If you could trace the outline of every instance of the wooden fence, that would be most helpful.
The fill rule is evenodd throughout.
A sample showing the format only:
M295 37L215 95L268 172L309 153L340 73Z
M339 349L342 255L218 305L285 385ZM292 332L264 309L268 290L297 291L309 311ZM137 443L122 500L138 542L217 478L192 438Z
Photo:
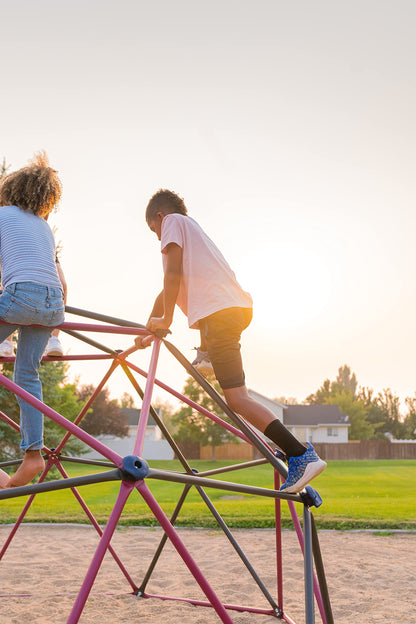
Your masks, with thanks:
M318 443L314 444L315 451L324 459L329 460L359 460L404 459L416 459L416 443L408 442L397 442L393 443L387 440L364 440L360 441L350 441L346 443ZM215 448L215 458L218 460L250 460L261 457L256 448L245 442L237 444L228 443ZM210 460L212 456L212 450L210 446L205 446L199 448L199 459ZM193 446L194 455L192 458L196 459L197 451L197 447Z
M241 441L239 444L230 443L226 443L220 446L215 447L215 460L244 460L248 461L253 460L255 448L246 442ZM212 459L212 446L205 446L200 448L200 459L208 460Z
M323 459L332 460L358 460L405 459L416 459L416 443L408 442L391 442L387 440L362 440L360 441L350 441L347 443L318 443L314 445L315 450Z

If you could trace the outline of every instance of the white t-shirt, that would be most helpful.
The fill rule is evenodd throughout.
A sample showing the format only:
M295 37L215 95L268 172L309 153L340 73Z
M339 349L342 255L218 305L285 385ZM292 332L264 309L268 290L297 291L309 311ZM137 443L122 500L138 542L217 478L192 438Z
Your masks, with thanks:
M54 287L62 288L57 271L55 260L55 241L51 228L44 219L21 209L16 206L1 206L0 211L0 257L2 285L4 288L13 283L26 282L34 282Z
M188 318L189 327L197 329L199 320L221 310L233 307L251 308L253 304L250 294L244 291L237 281L234 273L219 250L194 219L188 216L174 213L164 216L161 227L161 247L164 271L166 267L166 259L165 250L168 244L174 243L182 248L182 274L177 304Z

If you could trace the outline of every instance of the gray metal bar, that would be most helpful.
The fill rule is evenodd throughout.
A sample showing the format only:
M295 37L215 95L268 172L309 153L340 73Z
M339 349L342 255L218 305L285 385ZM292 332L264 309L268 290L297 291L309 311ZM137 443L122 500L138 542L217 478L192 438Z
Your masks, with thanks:
M44 482L33 485L28 485L20 487L10 488L0 490L0 500L46 492L64 489L86 485L95 484L112 481L118 481L123 479L122 472L118 469L107 472L70 478L57 481Z
M260 459L256 460L239 464L233 464L233 465L215 469L206 471L198 472L198 475L203 477L211 475L220 474L227 472L253 467L259 465L263 465L270 462L265 458Z
M275 490L253 486L249 486L235 483L209 479L193 475L185 474L153 469L150 468L146 478L150 478L167 481L194 485L197 486L206 487L254 495L276 498L298 502L303 502L299 494L292 494Z
M312 537L313 554L315 563L315 568L321 594L324 611L326 620L326 624L334 624L334 620L330 601L329 594L321 552L318 535L314 518L311 513Z
M107 461L93 460L82 459L77 457L66 456L59 454L60 461L89 465L94 466L102 466L108 468L116 468L116 465L112 463ZM0 462L0 468L8 466L12 466L17 465L22 463L23 459L19 459L15 460L11 460L6 462ZM45 452L44 456L47 460L48 454Z
M94 320L105 322L116 325L146 329L145 325L133 322L127 321L127 320L101 314L77 308L70 306L65 306L65 311L69 313L85 317Z
M82 464L94 466L100 466L108 468L116 468L116 465L112 463L107 461L82 459L77 457L66 456L59 454L59 461L64 462Z
M23 459L16 459L14 460L10 460L5 462L1 462L0 465L0 467L14 466L22 463Z
M314 599L313 559L311 522L311 513L307 505L304 505L303 512L304 551L304 567L305 599L305 624L315 624Z
M111 348L105 346L92 339L85 336L77 331L62 328L61 330L68 334L106 353L115 356L117 355L117 351Z

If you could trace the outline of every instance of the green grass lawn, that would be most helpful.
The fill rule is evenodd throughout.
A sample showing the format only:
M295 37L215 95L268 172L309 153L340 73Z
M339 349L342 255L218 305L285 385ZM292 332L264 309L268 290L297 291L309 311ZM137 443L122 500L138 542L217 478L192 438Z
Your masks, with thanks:
M377 530L401 529L416 530L416 461L409 460L395 461L330 461L327 470L315 480L314 485L324 500L322 506L314 510L318 528L335 528L339 529L366 528ZM274 500L244 494L242 498L229 498L233 493L210 488L206 490L218 511L230 527L252 528L257 527L274 527ZM70 489L37 495L26 517L27 522L89 522ZM99 522L105 523L113 507L119 488L118 481L97 485L84 486L78 489ZM192 487L177 522L178 526L192 526L215 527L216 523L196 490ZM220 480L237 482L269 488L273 486L273 472L269 464L216 476ZM138 492L133 491L121 517L121 524L153 526L157 524ZM170 516L183 489L183 485L147 479L147 483L164 511ZM0 501L0 523L10 523L15 521L23 506L24 498ZM184 472L177 461L151 461L151 468ZM232 462L192 461L192 467L202 471L227 465ZM100 471L95 467L88 468L73 464L66 464L65 468L71 476ZM284 527L292 526L287 504L282 501L282 519ZM296 504L300 516L302 512L301 506Z

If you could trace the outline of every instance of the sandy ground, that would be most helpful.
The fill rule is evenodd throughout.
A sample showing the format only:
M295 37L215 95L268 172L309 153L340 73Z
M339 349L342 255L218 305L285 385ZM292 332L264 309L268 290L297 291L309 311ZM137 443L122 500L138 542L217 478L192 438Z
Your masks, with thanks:
M379 536L368 533L343 533L324 531L319 534L335 622L339 624L377 624L416 623L416 534ZM98 542L94 528L84 526L24 525L19 529L0 563L0 624L64 624L67 620L76 596ZM132 595L130 586L111 556L107 553L80 621L84 624L134 623L149 624L215 624L221 621L213 609L179 602L138 598ZM195 529L181 529L179 535L221 599L227 603L268 608L263 596L221 532ZM126 528L117 530L112 544L134 581L140 584L162 535L161 529ZM168 542L149 582L146 592L170 596L206 599L176 552ZM304 624L303 564L296 535L293 531L283 531L284 610L298 624ZM270 530L237 530L232 532L274 598L276 589L274 533ZM275 617L229 611L235 624L271 624L279 621ZM10 527L0 525L0 544L4 543L10 532ZM320 624L321 619L317 610L316 622Z

